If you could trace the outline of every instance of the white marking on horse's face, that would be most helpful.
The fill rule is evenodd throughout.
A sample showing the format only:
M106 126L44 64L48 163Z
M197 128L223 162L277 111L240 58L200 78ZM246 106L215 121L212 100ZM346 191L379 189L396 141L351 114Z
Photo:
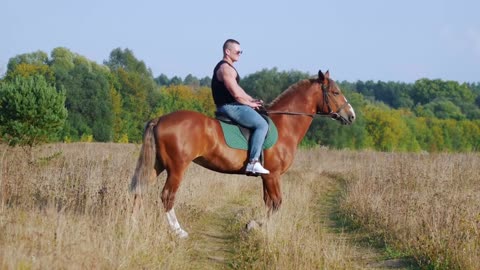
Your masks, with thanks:
M345 96L343 96L344 102L348 104L340 111L339 112L339 116L340 114L343 118L349 120L347 121L352 121L348 124L354 123L352 122L356 119L356 115L354 110L350 103L348 103L348 101Z
M348 108L351 113L351 114L353 117L353 119L356 119L356 115L354 110L352 106L350 105L352 104L348 104L347 108Z

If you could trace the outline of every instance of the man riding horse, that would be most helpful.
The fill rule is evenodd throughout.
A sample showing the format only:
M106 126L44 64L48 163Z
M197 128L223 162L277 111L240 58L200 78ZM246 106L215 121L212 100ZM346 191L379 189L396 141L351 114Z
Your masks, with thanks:
M223 58L215 67L213 73L211 86L213 99L219 113L226 115L231 119L237 123L252 130L252 132L249 143L249 162L246 167L246 174L250 175L269 174L269 171L262 166L260 162L258 162L266 135L268 131L268 122L255 110L262 106L263 102L259 100L255 100L242 89L238 83L240 79L237 70L233 67L233 63L237 61L242 53L239 42L233 39L227 39L223 46Z
M172 112L150 120L145 127L142 146L130 187L134 195L132 217L136 217L142 203L142 196L161 173L166 170L167 175L161 194L161 198L170 228L180 238L188 237L188 233L181 227L175 213L174 206L176 195L188 167L192 162L216 172L232 174L260 174L263 186L262 192L268 215L279 209L282 203L281 177L292 164L299 145L316 115L333 118L343 124L352 124L356 117L354 110L328 72L318 72L318 77L302 80L292 85L271 102L267 109L271 119L278 131L278 140L270 147L263 152L263 167L258 161L266 131L266 122L255 110L263 102L256 101L238 85L238 75L232 64L237 61L241 52L239 43L228 39L224 46L224 59L216 66L212 82L213 95L219 111L226 114L240 124L255 130L251 140L250 153L242 149L230 147L225 139L222 122L198 112L184 110ZM212 197L216 192L212 190ZM246 164L246 159L251 162Z

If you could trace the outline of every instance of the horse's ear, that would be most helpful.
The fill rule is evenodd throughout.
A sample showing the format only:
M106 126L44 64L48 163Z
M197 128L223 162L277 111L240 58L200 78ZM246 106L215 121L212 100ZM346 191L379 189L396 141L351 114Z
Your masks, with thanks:
M329 70L327 70L326 74L325 72L325 76L328 80L329 78Z
M319 81L322 82L324 81L325 77L325 76L320 69L318 72ZM328 74L328 71L327 72Z

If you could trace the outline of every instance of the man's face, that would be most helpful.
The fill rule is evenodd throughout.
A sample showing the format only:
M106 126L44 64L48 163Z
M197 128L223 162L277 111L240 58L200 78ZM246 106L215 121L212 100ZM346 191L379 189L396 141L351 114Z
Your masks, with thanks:
M234 62L238 61L242 52L240 46L240 45L233 43L234 44L230 44L230 45L226 51L227 56Z

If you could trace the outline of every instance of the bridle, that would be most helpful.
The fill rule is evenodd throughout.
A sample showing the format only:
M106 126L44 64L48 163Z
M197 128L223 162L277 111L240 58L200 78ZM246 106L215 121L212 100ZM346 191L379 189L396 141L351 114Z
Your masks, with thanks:
M338 101L334 98L332 98L332 99L336 107L338 108L336 112L332 110L330 105L329 98L331 94L328 90L328 85L325 84L320 82L322 91L323 93L323 100L322 109L326 108L328 109L328 113L320 112L313 113L315 114L299 112L279 111L267 111L268 114L280 114L291 115L308 116L313 118L316 116L326 117L330 117L335 120L341 120L344 122L349 122L344 117L339 114L342 109L351 104L347 101L343 104L344 105L338 106Z
M323 108L327 105L328 113L317 112L316 114L320 115L321 116L329 116L333 119L338 120L336 119L341 119L346 120L338 113L349 104L348 100L341 106L339 106L337 101L334 97L332 99L336 107L338 108L336 112L334 112L331 108L329 100L330 92L329 90L328 92L328 86L323 83L322 82L321 86L323 94Z

